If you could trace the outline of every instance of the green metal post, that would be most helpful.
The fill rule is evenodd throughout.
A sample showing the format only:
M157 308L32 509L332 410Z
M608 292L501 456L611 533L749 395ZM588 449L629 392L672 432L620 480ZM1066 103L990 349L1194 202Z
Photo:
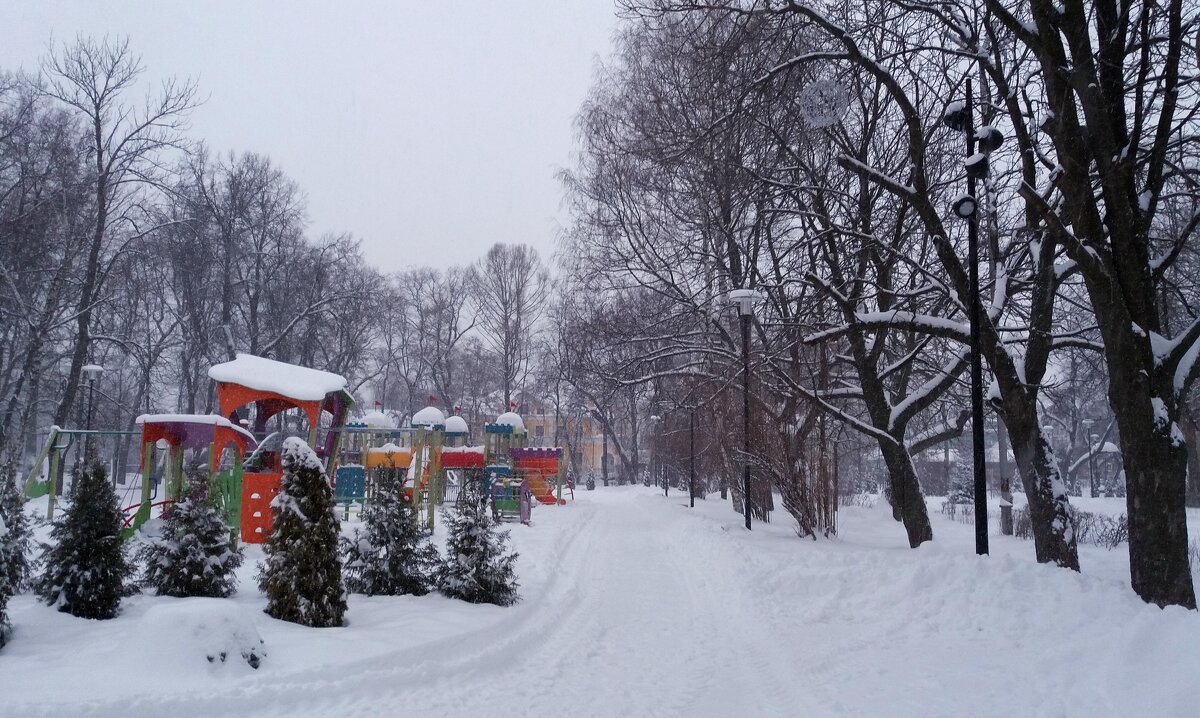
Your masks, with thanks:
M442 473L439 448L444 444L444 431L430 430L430 462L428 490L427 528L432 531L434 527L435 515L435 497L440 493Z
M25 496L29 496L34 483L39 475L41 466L44 462L57 441L59 430L56 425L50 429L49 436L47 441L38 455L28 475L23 488L23 492ZM53 474L51 474L51 481L46 482L52 487Z
M556 498L559 504L563 502L562 493L566 463L560 455L559 465L556 480L557 478L557 487Z
M421 427L413 439L412 456L411 456L409 473L412 478L413 485L412 489L413 493L412 503L414 510L419 506L420 496L420 486L423 473L422 468L425 441L426 429Z
M146 442L143 447L142 483L141 490L141 502L144 506L149 503L151 499L151 475L153 471L154 464L155 442Z
M47 516L46 514L47 521L52 521L56 502L56 484L59 464L61 460L59 449L55 446L50 448L49 459L48 491Z

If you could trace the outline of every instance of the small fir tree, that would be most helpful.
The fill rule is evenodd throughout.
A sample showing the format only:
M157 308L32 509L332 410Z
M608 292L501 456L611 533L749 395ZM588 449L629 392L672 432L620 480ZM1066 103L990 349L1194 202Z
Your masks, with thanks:
M127 594L132 571L121 536L124 518L117 497L102 465L90 457L82 466L76 465L69 494L69 504L51 531L51 542L43 556L44 570L35 587L40 599L62 611L81 618L108 619L117 616L121 598Z
M235 593L237 582L235 571L244 561L241 547L234 548L229 531L219 511L208 503L203 478L193 476L187 498L166 511L160 536L145 543L138 556L146 565L145 584L154 588L156 594L177 597L227 597Z
M0 463L0 649L4 646L11 634L11 625L6 610L9 599L26 586L30 566L28 556L31 539L30 522L24 508L24 497L16 482L16 472L11 460Z
M489 603L505 606L515 603L519 599L514 567L517 556L515 552L507 552L508 531L498 531L488 506L488 498L481 481L466 481L455 509L448 514L448 532L446 556L439 588L444 595L473 603Z
M356 530L353 538L342 540L347 591L369 595L425 595L436 587L441 564L440 555L430 541L428 533L420 527L416 509L404 496L402 479L396 470L381 470L376 478L373 496L362 512L363 528Z
M290 438L283 442L281 457L283 473L280 492L271 503L273 528L264 548L265 560L259 566L258 583L269 601L265 612L276 618L313 627L341 626L347 606L338 553L339 521L334 496L317 455L300 439Z
M973 505L975 497L975 490L973 470L973 464L967 464L960 461L953 465L950 476L951 482L948 498L952 504Z

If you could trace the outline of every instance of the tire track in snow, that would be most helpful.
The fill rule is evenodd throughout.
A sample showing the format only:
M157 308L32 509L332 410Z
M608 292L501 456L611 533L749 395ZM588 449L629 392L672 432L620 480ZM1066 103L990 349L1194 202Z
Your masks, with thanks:
M543 588L531 599L505 609L494 609L502 619L438 641L406 646L368 658L282 674L267 673L236 684L223 693L147 694L142 696L71 704L26 704L15 706L22 717L49 716L171 716L175 717L224 715L346 715L346 701L365 691L372 694L384 686L426 686L477 665L493 665L498 657L518 655L549 639L545 626L568 619L579 607L578 585L566 571L552 571ZM550 558L559 563L585 563L574 557L582 551L577 544L589 542L588 536L595 531L596 506L580 505L571 529Z
M177 694L72 706L44 706L27 713L141 716L253 715L257 716L506 715L591 717L626 716L792 715L803 711L795 684L794 662L780 659L778 640L770 628L773 614L753 599L751 577L737 566L742 559L736 538L646 493L630 493L611 503L582 504L550 559L558 566L528 601L498 612L503 617L488 625L434 642L355 661L241 682L219 695Z

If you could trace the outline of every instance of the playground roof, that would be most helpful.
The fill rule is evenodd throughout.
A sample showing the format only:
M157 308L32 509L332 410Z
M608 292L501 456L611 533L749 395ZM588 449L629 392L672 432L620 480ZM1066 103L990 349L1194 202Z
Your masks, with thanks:
M365 424L371 428L380 428L391 429L396 427L396 419L378 410L373 410L365 413L362 417L357 420Z
M434 426L444 423L445 417L442 411L435 407L431 406L427 406L414 414L411 419L412 426Z
M242 353L238 353L235 360L212 366L209 370L209 375L214 381L239 385L259 391L270 392L299 401L308 402L323 400L329 394L346 390L346 378L336 374Z
M456 433L465 434L469 432L469 428L466 420L459 416L451 416L445 419L445 429L447 433Z
M212 415L164 414L154 414L137 416L136 424L143 427L143 442L165 439L171 443L186 448L199 448L216 442L222 446L230 441L236 442L241 452L256 447L256 442L252 434L221 416Z
M504 425L512 427L515 432L525 432L525 426L521 417L516 413L511 411L502 414L496 418L495 424Z

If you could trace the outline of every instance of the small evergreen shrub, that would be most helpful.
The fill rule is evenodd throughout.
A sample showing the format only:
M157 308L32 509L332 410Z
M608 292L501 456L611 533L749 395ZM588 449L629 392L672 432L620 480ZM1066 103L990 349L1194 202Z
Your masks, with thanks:
M10 460L0 464L0 649L4 646L11 634L11 624L6 612L9 599L26 586L30 566L28 556L31 539L29 518L24 509L24 497L17 483L15 468Z
M498 531L488 505L488 499L481 481L472 480L465 483L456 506L448 515L448 538L440 589L444 595L472 603L490 603L503 606L511 605L519 599L514 568L517 554L507 552L508 531Z
M117 615L121 599L128 591L132 570L121 536L124 518L115 493L101 464L91 459L74 471L67 507L52 529L50 546L46 549L43 560L44 570L35 587L38 595L45 603L77 617L109 620Z
M234 548L230 533L219 511L207 502L204 482L193 478L187 498L168 509L164 517L161 536L147 541L139 552L139 557L146 565L144 584L154 588L156 594L175 597L227 597L235 593L237 582L235 571L244 562L241 547Z
M269 600L265 612L275 618L313 627L342 626L347 606L338 553L339 519L332 490L321 463L316 455L302 440L292 437L283 442L281 457L283 472L280 493L271 501L272 530L264 547L265 559L259 566L258 584Z
M424 595L436 588L442 560L427 533L420 527L416 508L404 498L402 480L397 471L383 470L376 475L374 494L362 512L363 528L355 530L354 537L341 539L346 587L350 592L368 595Z

